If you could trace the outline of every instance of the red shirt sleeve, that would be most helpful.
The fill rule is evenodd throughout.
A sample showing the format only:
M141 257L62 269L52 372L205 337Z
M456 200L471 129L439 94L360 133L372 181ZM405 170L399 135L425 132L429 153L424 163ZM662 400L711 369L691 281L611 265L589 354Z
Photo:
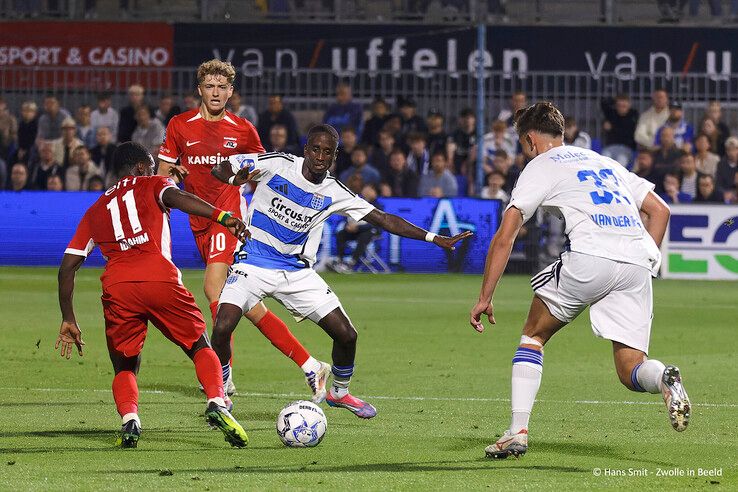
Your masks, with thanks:
M166 205L164 205L162 197L165 190L169 188L177 188L176 184L170 177L162 176L151 176L150 178L152 181L152 189L154 197L159 205L164 209L167 209Z
M266 152L260 140L260 138L256 129L250 122L246 122L247 126L245 130L246 136L246 148L244 153L261 153Z
M172 118L166 128L164 141L160 147L159 151L158 158L170 163L175 163L180 155L182 153L178 143L179 139L179 135L176 129L176 118Z
M72 239L65 250L65 254L70 254L80 256L87 257L94 248L95 244L92 235L91 223L88 212L83 217L81 221L78 225L77 229Z

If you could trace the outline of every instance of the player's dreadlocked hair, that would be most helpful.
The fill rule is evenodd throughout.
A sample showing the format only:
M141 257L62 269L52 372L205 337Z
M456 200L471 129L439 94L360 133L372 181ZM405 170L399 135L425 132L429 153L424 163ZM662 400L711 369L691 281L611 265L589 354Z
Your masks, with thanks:
M315 134L323 133L327 134L334 138L337 143L339 142L339 137L338 133L334 127L330 125L326 124L319 124L311 127L308 132L307 137L308 142Z
M149 162L153 163L153 158L147 149L143 146L134 142L128 141L118 145L112 157L112 166L117 176L123 176L129 173L140 162Z
M514 118L514 124L516 132L521 136L530 131L535 131L556 137L562 137L564 132L564 119L562 114L551 102L540 102L516 111Z
M211 75L215 76L220 75L224 77L230 85L233 83L236 74L234 66L229 62L225 62L217 59L214 59L204 62L198 67L197 76L198 84L202 84L206 76Z

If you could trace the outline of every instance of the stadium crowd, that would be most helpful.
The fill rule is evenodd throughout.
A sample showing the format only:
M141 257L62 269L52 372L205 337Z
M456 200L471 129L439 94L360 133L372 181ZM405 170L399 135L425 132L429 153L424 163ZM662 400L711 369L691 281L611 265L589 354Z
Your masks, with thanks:
M436 197L475 196L506 201L525 163L512 124L513 112L529 104L525 92L513 93L508 107L497 115L483 139L485 186L476 190L476 115L470 108L462 109L452 122L436 108L421 116L413 98L400 98L395 105L378 98L367 108L353 99L350 84L338 84L334 103L327 107L322 120L338 129L341 139L333 174L358 194L368 184L382 197ZM133 84L128 90L128 105L113 109L110 93L98 94L95 106L83 104L70 113L53 94L45 95L40 108L37 101L24 101L18 114L11 113L5 101L0 96L0 182L6 190L101 191L115 183L120 177L111 160L116 143L130 140L142 144L156 156L169 120L179 112L200 106L196 96L186 95L179 104L173 95L163 95L155 105L148 101L143 86ZM685 121L682 105L661 88L653 93L651 107L639 115L626 94L602 101L603 123L602 152L655 184L657 192L669 203L709 202L714 203L738 203L738 137L730 135L730 129L722 119L720 102L709 102L700 121ZM267 109L259 114L236 93L229 101L229 110L255 124L266 150L301 154L303 141L295 117L277 93L268 97ZM578 126L574 117L566 118L565 143L590 149L594 140Z

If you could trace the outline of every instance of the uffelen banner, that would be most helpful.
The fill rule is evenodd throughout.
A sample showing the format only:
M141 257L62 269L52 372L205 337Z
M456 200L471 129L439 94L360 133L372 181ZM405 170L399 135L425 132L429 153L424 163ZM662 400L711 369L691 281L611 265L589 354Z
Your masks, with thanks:
M671 205L671 219L662 246L663 259L661 273L664 278L698 279L709 280L738 280L738 207L729 205L688 205Z
M472 238L458 245L455 251L447 252L430 243L398 237L384 232L371 246L371 258L378 258L392 271L439 273L450 271L482 273L489 242L498 228L500 215L500 202L496 200L485 200L470 198L438 199L432 198L410 199L381 199L381 205L385 211L397 214L436 234L454 235L468 230L476 233ZM88 192L0 192L0 246L0 265L39 266L58 266L68 243L85 211L100 197L100 193ZM171 223L173 260L179 268L202 268L203 264L191 233L187 216L174 209L171 214ZM318 255L317 270L325 267L336 255L335 233L343 227L345 217L333 216L324 224L322 245ZM86 261L87 266L103 266L104 261L97 247ZM377 270L382 270L380 262L369 259ZM344 253L350 254L351 248Z
M3 89L42 88L55 89L61 86L87 88L93 87L99 90L115 90L124 89L132 82L146 83L147 88L168 87L170 74L166 70L149 81L137 80L139 69L171 67L173 63L173 50L174 28L167 23L65 22L3 22L0 26L0 75ZM12 69L32 67L33 71ZM109 72L111 68L115 68L115 77Z

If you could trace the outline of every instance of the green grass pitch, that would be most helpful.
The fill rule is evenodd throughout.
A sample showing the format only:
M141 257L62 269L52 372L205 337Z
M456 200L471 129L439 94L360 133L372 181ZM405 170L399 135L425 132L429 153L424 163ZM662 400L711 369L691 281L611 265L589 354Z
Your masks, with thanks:
M692 422L685 433L677 433L669 426L660 396L629 392L616 381L610 343L592 336L586 312L557 335L546 348L543 383L533 412L529 453L524 458L495 462L484 459L483 449L509 425L510 362L531 297L527 277L504 277L495 300L497 325L480 335L468 325L468 313L478 293L480 277L453 275L327 276L360 333L353 392L373 402L380 412L374 420L362 421L345 410L325 408L329 427L324 441L315 449L286 449L279 441L273 425L277 414L285 403L309 397L301 372L275 349L244 319L237 330L234 374L238 390L234 414L246 427L251 439L248 449L230 449L219 432L207 429L202 416L204 406L190 361L154 328L149 333L140 374L140 412L144 432L137 450L118 450L113 445L119 421L109 390L113 374L104 342L98 269L83 269L78 276L75 305L87 344L85 357L63 360L52 350L60 319L56 298L56 269L0 268L0 309L3 321L2 381L0 385L0 490L116 489L121 490L156 489L228 490L257 489L527 489L572 490L632 487L642 489L736 489L738 481L736 326L736 285L732 283L656 281L651 355L680 367L693 403ZM316 357L330 361L330 339L311 322L294 323L283 308L272 305ZM185 282L205 308L201 271L184 271Z

